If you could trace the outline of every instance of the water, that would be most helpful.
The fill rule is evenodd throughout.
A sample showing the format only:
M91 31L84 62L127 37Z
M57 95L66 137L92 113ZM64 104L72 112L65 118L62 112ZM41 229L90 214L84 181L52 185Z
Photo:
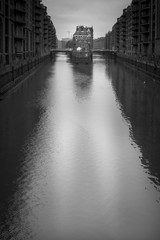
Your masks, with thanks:
M160 86L148 77L100 55L94 55L93 65L73 65L65 54L58 54L54 62L47 65L22 84L8 97L0 103L0 232L1 240L11 239L38 240L88 239L99 240L156 240L160 239L160 114L159 110L160 100Z

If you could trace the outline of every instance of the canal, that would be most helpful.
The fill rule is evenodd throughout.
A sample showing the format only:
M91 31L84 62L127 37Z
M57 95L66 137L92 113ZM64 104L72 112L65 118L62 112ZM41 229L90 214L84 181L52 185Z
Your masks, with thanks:
M0 103L0 240L7 240L15 239L20 240L83 240L160 240L160 110L160 85L149 77L101 55L94 55L92 65L73 65L66 54L57 54L54 60L46 65L25 81L11 94Z

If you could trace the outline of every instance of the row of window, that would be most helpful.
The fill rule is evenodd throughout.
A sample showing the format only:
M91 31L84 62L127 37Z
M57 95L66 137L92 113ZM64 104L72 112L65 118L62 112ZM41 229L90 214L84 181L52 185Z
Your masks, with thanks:
M75 35L73 36L77 39L81 39L90 38L92 36L90 35Z
M2 39L3 33L3 23L1 17L0 20L0 52L4 51L3 50L3 37Z
M0 12L2 12L2 1L0 0Z

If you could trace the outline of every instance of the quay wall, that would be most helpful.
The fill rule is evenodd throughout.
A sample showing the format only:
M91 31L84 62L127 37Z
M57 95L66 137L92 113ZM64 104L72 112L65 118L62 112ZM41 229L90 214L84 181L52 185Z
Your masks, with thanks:
M2 97L8 93L8 91L9 91L16 87L16 86L26 78L33 72L41 65L44 64L50 60L50 55L46 55L38 58L34 58L31 60L24 61L21 63L15 65L9 66L7 66L2 69L0 69L0 98L4 98Z
M133 66L131 67L138 68L136 69L144 72L148 74L153 78L160 80L160 58L158 59L153 59L138 57L137 58L125 55L119 54L117 53L116 57L117 61L125 63L128 65Z

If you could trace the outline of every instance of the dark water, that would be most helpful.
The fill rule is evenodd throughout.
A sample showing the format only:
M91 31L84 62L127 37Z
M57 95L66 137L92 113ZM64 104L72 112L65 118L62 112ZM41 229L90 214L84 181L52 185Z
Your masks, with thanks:
M6 99L0 102L0 240L27 240L63 239L124 240L160 240L160 100L160 86L148 77L100 55L94 55L93 65L72 65L66 55L58 54L54 62L44 67L26 81Z

